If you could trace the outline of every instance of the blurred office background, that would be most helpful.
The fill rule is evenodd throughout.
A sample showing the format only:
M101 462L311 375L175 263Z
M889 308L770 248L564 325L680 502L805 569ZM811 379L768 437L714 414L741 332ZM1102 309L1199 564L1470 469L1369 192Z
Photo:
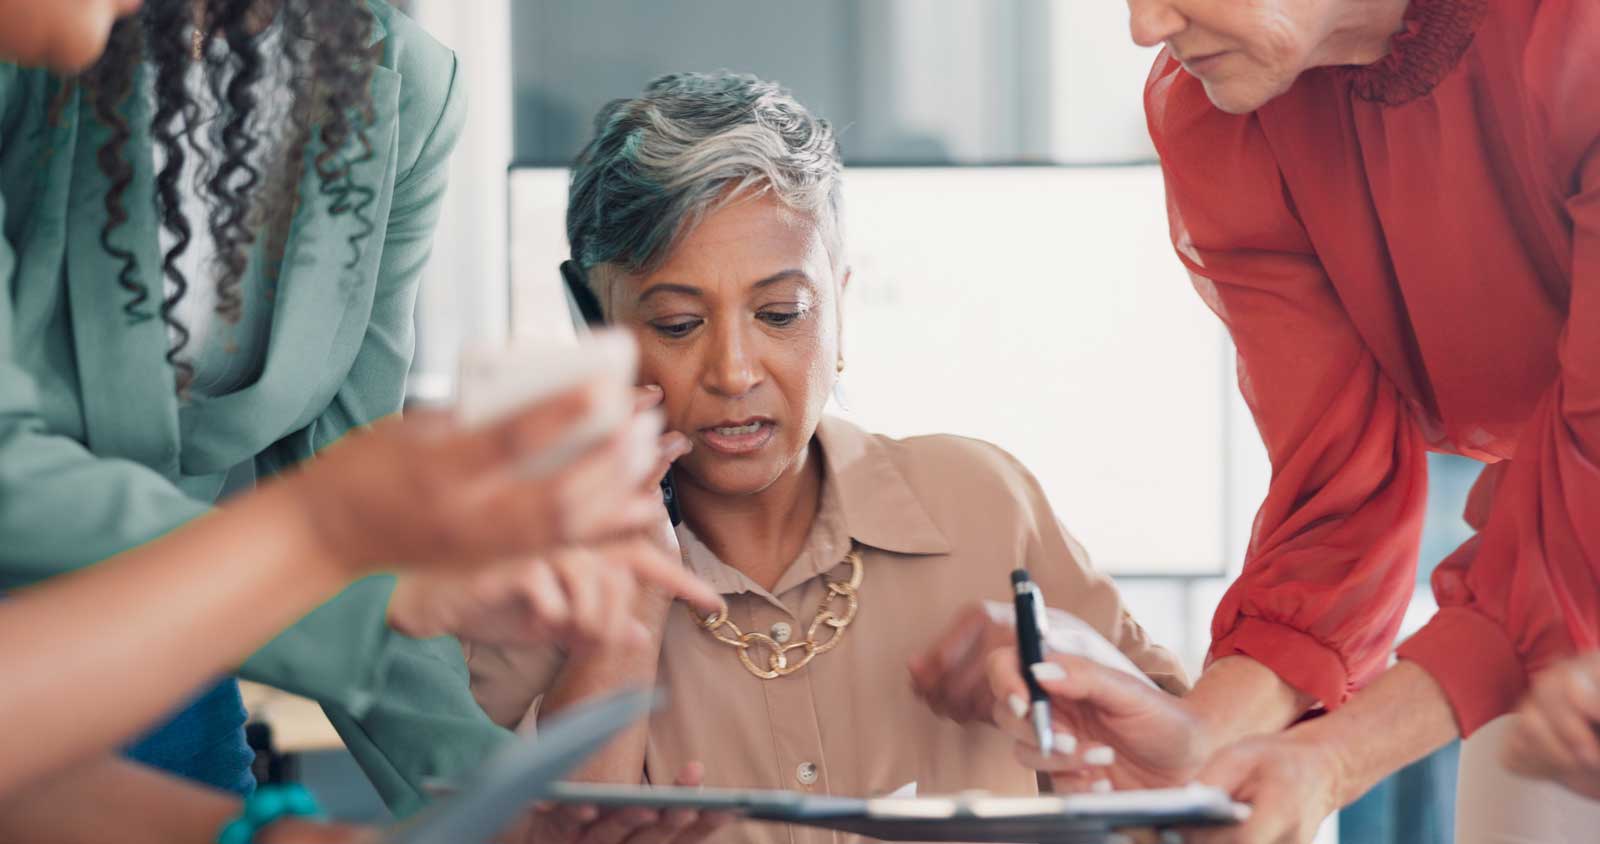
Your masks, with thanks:
M413 0L399 3L459 54L473 107L422 301L412 392L420 398L448 397L462 344L572 332L556 266L564 256L565 166L587 139L593 114L608 99L632 95L662 72L729 68L777 80L838 127L847 162L847 238L855 274L847 300L845 412L872 428L900 434L942 430L990 439L1015 453L1039 476L1064 522L1119 581L1142 624L1200 670L1212 609L1238 566L1270 471L1246 409L1238 398L1228 338L1191 288L1167 238L1161 179L1144 126L1140 91L1154 54L1129 43L1124 4L1073 0ZM1456 753L1452 747L1386 783L1324 831L1326 841L1422 844L1450 842ZM1459 514L1477 464L1435 456L1430 515L1408 632L1432 613L1426 573L1466 535ZM336 754L312 754L303 770L330 792L347 787L349 768Z

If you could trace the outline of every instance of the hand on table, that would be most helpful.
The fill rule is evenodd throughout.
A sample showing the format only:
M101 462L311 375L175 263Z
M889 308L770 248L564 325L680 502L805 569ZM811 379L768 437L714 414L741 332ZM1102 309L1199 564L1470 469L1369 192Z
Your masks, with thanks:
M1502 749L1502 764L1511 771L1528 777L1553 781L1584 797L1600 800L1600 653L1588 653L1558 664L1536 675L1529 693L1517 710L1516 725Z
M1027 713L1028 692L1020 671L1018 654L1012 646L991 652L988 663L994 723L1017 741L1016 755L1026 766L1049 774L1057 791L1070 792L1110 786L1118 789L1171 787L1190 783L1206 756L1200 723L1180 698L1146 684L1124 672L1069 654L1052 654L1034 673L1049 696L1056 730L1056 748L1048 758L1040 754Z

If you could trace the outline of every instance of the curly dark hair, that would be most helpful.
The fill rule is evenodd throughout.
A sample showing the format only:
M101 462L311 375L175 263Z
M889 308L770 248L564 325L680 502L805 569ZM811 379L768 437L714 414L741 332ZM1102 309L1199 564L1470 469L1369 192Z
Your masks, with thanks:
M240 319L243 306L239 288L258 237L263 235L268 268L275 274L302 199L300 188L313 138L319 145L313 164L330 215L353 215L360 224L350 243L353 269L363 241L377 229L368 212L376 197L373 187L355 184L351 169L374 155L366 131L373 121L370 88L377 57L367 48L375 22L365 0L147 0L140 12L115 26L101 61L67 85L81 85L98 121L110 130L96 157L111 186L105 198L107 221L100 238L103 248L123 265L116 281L127 299L122 307L131 325L160 316L174 338L167 353L182 394L192 378L192 368L180 358L190 335L173 311L192 284L177 264L193 241L195 224L205 224L217 247L213 276L218 294L217 313L232 324ZM133 251L117 242L116 233L130 218L124 198L135 173L125 149L136 130L125 115L141 61L153 68L154 112L147 131L166 161L155 179L156 210L173 243L161 265L171 291L152 312L150 287L140 276ZM292 101L286 132L262 169L261 91L274 61L279 61ZM214 101L221 104L214 153L194 137L204 118L186 79L198 64ZM191 221L182 210L180 184L190 155L198 160L208 214L205 221ZM263 42L274 25L280 32L270 56Z

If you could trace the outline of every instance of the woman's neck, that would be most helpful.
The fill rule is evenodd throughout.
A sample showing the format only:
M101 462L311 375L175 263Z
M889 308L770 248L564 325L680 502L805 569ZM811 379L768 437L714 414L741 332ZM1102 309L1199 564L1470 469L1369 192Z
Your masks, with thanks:
M1331 22L1327 35L1316 52L1312 66L1366 65L1377 62L1390 54L1392 37L1403 29L1405 16L1410 0L1350 0L1346 2L1333 4L1338 10L1339 17Z
M680 501L686 522L700 540L725 563L739 571L770 592L801 551L819 511L823 474L820 455L813 443L770 487L751 495L723 495L694 484L688 480L680 486Z

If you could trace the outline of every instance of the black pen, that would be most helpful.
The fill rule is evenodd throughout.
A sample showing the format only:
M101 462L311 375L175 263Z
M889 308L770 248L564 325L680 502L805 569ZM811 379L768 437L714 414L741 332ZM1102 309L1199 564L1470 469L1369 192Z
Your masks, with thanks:
M1044 641L1046 633L1046 612L1042 593L1032 581L1026 569L1018 568L1011 575L1014 597L1018 646L1022 675L1029 691L1031 717L1041 755L1050 756L1054 746L1052 724L1048 695L1033 675L1031 667L1044 661Z

